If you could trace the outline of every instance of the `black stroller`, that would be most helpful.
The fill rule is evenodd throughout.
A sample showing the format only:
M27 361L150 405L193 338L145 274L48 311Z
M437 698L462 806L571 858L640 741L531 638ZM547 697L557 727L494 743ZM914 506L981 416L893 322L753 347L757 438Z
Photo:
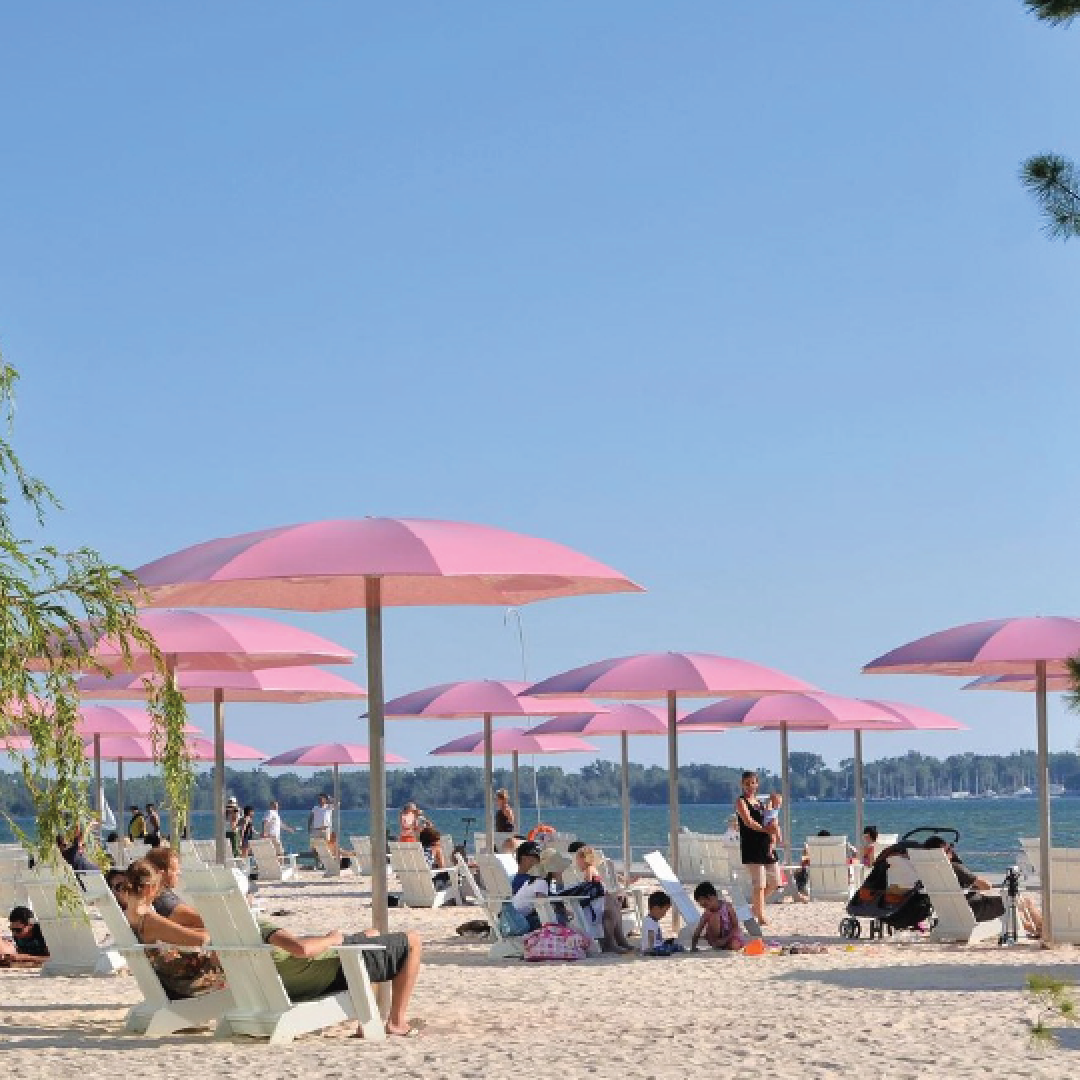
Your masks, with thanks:
M906 889L888 885L888 858L905 854L910 847L921 847L930 836L942 835L955 847L961 837L957 829L946 827L919 827L908 832L895 844L889 846L879 854L861 886L855 890L846 908L847 914L838 927L840 936L850 939L858 939L862 934L861 918L870 919L869 939L880 938L897 930L917 928L920 924L932 922L933 910L928 897L917 887Z

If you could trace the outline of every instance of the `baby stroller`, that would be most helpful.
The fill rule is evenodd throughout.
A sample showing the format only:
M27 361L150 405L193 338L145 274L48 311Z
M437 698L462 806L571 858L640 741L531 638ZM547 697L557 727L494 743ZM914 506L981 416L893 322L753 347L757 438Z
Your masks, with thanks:
M855 890L846 908L847 916L840 922L839 931L841 936L850 939L858 939L862 933L861 918L870 919L869 939L880 938L897 930L917 928L920 924L931 920L933 912L929 899L918 887L907 888L895 885L890 886L888 880L889 858L902 857L910 847L920 847L931 835L944 835L954 847L959 840L959 832L953 828L939 827L919 827L908 832L895 844L888 847L879 854L861 886Z

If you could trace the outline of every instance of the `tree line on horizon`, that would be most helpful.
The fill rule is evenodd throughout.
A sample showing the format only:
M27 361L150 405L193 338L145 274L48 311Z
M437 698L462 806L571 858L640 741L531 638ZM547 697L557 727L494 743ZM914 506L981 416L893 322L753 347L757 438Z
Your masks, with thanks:
M1035 788L1036 758L1034 751L1017 751L1007 755L962 754L940 759L912 751L903 756L874 760L865 766L865 790L870 797L947 796L954 791L1011 793L1024 786ZM477 807L483 805L483 771L480 767L440 765L387 772L388 806L414 801L424 808ZM226 792L261 812L274 799L287 817L305 816L320 792L332 792L332 773L327 769L304 775L289 773L227 770ZM542 766L535 772L541 806L617 805L620 797L620 769L613 761L597 760L574 773L555 766ZM854 793L854 762L849 758L830 768L819 754L795 752L790 755L792 799L849 799ZM679 800L686 805L735 802L739 789L742 768L710 764L686 764L679 767ZM630 798L635 805L665 805L668 797L666 767L631 764L629 774ZM18 773L2 772L0 776L0 812L16 818L33 816L33 802ZM1080 754L1066 752L1050 754L1050 780L1064 785L1067 792L1080 793ZM340 773L343 808L364 810L369 806L368 772L351 769ZM125 801L128 805L165 802L161 777L150 775L125 780ZM191 804L194 813L211 813L213 808L212 775L207 771L197 775ZM527 766L520 769L522 807L533 806L533 770ZM780 775L761 767L762 791L780 791ZM509 770L495 769L495 784L510 789L512 776ZM116 811L116 781L106 779L106 796Z

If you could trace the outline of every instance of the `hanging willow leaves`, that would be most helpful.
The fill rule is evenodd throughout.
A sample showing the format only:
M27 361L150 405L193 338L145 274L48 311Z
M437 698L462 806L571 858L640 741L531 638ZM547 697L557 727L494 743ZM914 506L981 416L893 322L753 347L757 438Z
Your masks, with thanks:
M12 515L27 510L39 530L44 530L48 512L62 508L49 487L25 470L10 440L14 419L16 370L0 358L0 749L15 759L33 801L36 836L10 822L20 841L36 859L51 865L58 860L57 838L70 838L78 831L93 845L89 769L77 729L79 702L76 677L83 671L105 672L90 656L95 642L107 636L129 663L135 651L149 654L158 679L148 680L147 708L153 717L155 755L163 770L167 797L172 807L174 835L183 829L193 771L182 733L186 718L184 701L153 638L137 622L136 599L128 572L88 548L65 551L43 542L17 537ZM23 750L7 736L25 734L30 744Z

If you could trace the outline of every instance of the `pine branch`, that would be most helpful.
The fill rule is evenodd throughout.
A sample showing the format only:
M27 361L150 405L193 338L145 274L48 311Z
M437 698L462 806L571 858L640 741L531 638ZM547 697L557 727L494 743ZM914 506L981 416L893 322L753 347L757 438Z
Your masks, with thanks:
M1027 8L1038 18L1051 23L1060 24L1068 23L1071 19L1080 16L1080 0L1025 0Z
M1046 230L1051 237L1066 239L1080 236L1080 173L1074 163L1057 154L1043 154L1028 159L1021 168L1021 181L1038 202L1046 218Z

